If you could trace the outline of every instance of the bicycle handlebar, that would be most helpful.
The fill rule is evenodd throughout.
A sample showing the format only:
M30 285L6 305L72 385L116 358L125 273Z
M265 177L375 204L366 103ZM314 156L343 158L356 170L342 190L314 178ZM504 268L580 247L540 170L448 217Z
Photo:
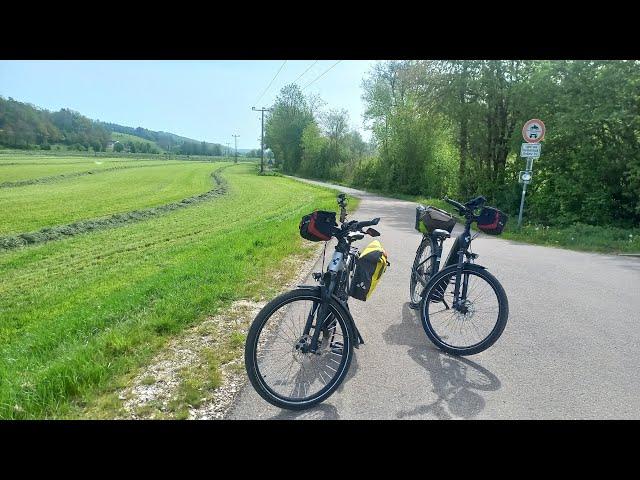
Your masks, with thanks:
M486 201L486 198L482 196L479 196L471 200L465 204L462 204L445 196L443 200L457 208L462 215L473 215L473 211L483 206Z
M452 205L462 212L466 211L466 207L460 203L445 196L442 200Z
M346 237L349 233L354 232L359 232L363 228L368 226L377 225L381 219L379 217L368 221L358 221L354 220L344 224L339 228L335 228L333 234L337 238L341 238Z
M379 224L380 218L378 217L372 220L368 221L357 222L357 227L356 229L358 230L364 227L375 225Z

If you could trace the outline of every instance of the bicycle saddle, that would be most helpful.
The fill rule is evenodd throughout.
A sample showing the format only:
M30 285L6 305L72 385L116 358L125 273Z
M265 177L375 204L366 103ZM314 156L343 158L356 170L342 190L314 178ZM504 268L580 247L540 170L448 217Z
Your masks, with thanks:
M441 229L434 229L432 233L432 235L433 235L439 238L450 238L450 233L445 230Z

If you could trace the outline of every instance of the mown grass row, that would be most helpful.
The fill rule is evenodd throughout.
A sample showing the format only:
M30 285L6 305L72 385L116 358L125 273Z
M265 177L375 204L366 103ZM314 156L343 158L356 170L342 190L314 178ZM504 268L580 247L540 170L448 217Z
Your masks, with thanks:
M183 163L171 160L125 160L115 159L93 160L85 158L81 161L77 161L60 162L54 157L48 160L34 162L22 157L12 157L12 160L20 160L3 163L0 162L0 185L18 182L32 181L35 183L41 182L43 178L53 178L64 175L69 175L91 171L95 172L103 170L107 170L118 167L161 165Z
M0 182L0 188L13 188L30 185L49 183L66 180L78 177L103 173L119 170L135 168L142 168L155 165L161 165L163 164L152 163L150 164L136 164L132 165L108 166L102 168L78 169L69 173L66 173L41 177L31 177L20 180ZM100 165L95 166L100 167Z
M219 164L212 175L214 188L204 193L183 199L178 202L174 202L150 208L119 213L105 217L79 221L70 224L44 228L40 230L16 235L0 237L0 250L8 250L40 243L57 240L92 231L120 227L126 224L148 220L175 210L195 205L212 199L227 192L227 183L218 173L226 166Z
M120 169L103 173L95 176L70 178L60 182L30 185L18 188L0 189L0 205L4 213L0 218L0 235L4 236L17 234L93 218L162 205L206 192L211 189L211 172L222 164L193 162L187 165L179 163L153 166L137 169Z
M255 174L255 165L239 165L227 168L223 174L230 184L228 194L192 208L182 209L148 221L0 254L0 383L0 418L60 418L91 401L117 377L143 364L165 343L168 337L216 312L231 302L280 285L270 285L268 274L286 257L301 250L302 242L297 231L300 216L315 208L335 209L335 195L328 190L277 177L262 177Z
M155 161L160 162L168 160L162 156L155 155L150 158L145 155L140 155L130 154L126 156L102 154L98 156L89 155L79 152L75 154L60 154L24 153L20 151L10 151L0 150L0 172L5 172L7 167L14 166L34 165L41 166L87 164L114 163L114 162L125 163L140 161L144 162Z

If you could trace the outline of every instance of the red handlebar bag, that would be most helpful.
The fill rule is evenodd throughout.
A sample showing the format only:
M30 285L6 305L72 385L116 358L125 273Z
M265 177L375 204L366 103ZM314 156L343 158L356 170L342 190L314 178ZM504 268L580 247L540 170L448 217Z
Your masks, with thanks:
M331 239L332 233L332 227L337 226L336 221L336 213L328 211L314 211L314 212L303 217L299 225L300 235L305 239L316 242L321 241L327 241Z
M477 224L478 228L485 233L493 235L497 235L501 234L508 220L508 216L501 211L493 207L484 207L481 211L477 219Z

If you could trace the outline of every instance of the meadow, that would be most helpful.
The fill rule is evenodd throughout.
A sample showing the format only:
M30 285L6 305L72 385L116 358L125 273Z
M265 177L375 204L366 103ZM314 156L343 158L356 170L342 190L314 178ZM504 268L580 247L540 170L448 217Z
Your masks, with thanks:
M77 415L119 377L145 364L172 336L214 314L237 299L274 293L282 286L270 280L284 258L305 250L297 231L300 216L315 208L336 209L333 191L274 176L258 176L256 164L189 162L167 165L110 172L3 190L29 189L29 194L0 198L3 231L25 231L38 226L165 202L212 187L211 173L217 169L227 185L225 194L143 221L71 236L67 238L0 252L0 418L58 418ZM82 196L84 204L80 209L76 200ZM30 200L39 207L26 209Z
M214 164L194 162L187 164L167 161L163 164L153 164L141 165L136 162L138 169L131 166L61 180L9 188L0 188L0 203L5 213L0 219L0 236L34 230L46 227L133 210L160 205L205 192L213 188L213 181L210 175L215 168Z

